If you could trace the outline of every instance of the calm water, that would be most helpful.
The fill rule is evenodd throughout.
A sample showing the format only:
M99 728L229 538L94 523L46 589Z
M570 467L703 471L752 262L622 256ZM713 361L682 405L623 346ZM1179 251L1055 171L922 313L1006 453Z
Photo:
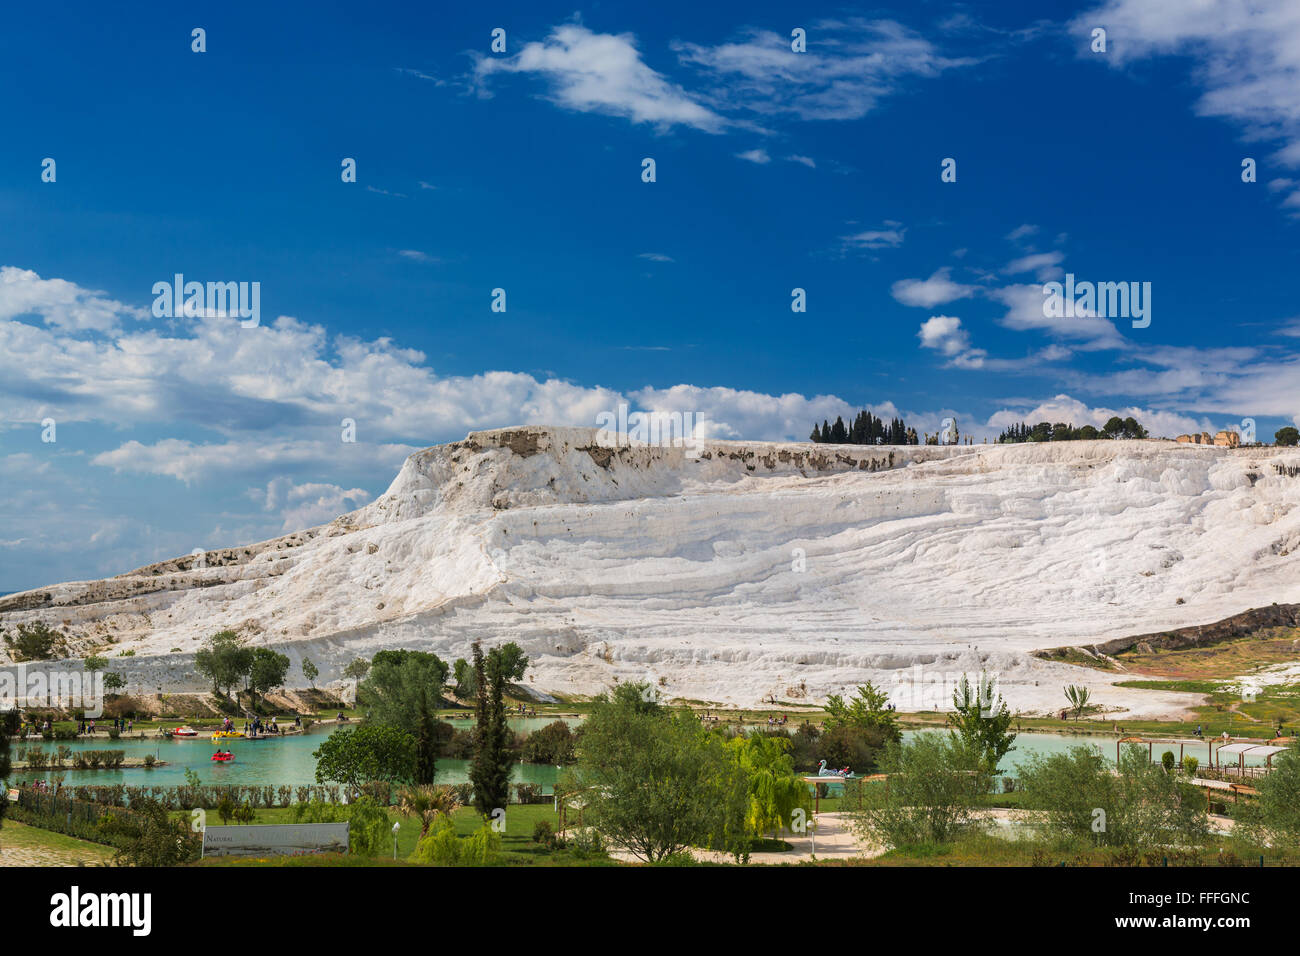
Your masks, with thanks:
M219 745L203 737L185 740L165 739L76 740L61 742L73 750L124 750L128 758L140 758L150 753L169 764L164 767L85 771L65 770L64 785L117 785L172 787L184 785L186 769L196 771L202 784L275 785L302 786L316 783L314 751L336 726L323 726L300 735L254 740L236 738L219 741L220 749L229 749L237 757L233 763L213 763L210 758ZM512 782L540 784L550 793L560 771L552 765L516 764ZM468 783L468 760L439 759L437 763L437 784ZM553 722L555 718L517 718L509 721L512 730L529 733ZM11 780L18 782L50 778L51 771L15 771ZM54 742L24 743L13 741L13 758L24 746L52 751L59 745ZM472 720L450 722L459 727L473 726Z
M121 749L132 759L152 753L169 765L152 769L134 768L112 771L65 771L64 785L126 785L170 787L184 785L185 769L195 770L203 784L280 785L297 786L315 784L315 759L311 754L335 727L325 726L300 735L254 741L238 739L221 741L221 749L230 749L237 757L232 764L217 764L209 760L217 745L207 739L177 740L80 740L65 742L72 750ZM1015 776L1018 765L1030 755L1062 753L1078 745L1096 745L1107 758L1114 760L1115 738L1029 733L1021 733L1002 765L1008 776ZM551 765L515 764L513 782L541 784L550 793L561 771ZM440 759L437 764L437 782L447 784L468 782L468 760ZM528 733L552 722L554 718L512 718L511 728ZM13 773L14 783L50 777L50 771ZM1202 746L1184 751L1206 764L1206 748ZM1156 760L1165 749L1178 749L1156 745L1153 752ZM472 727L472 721L453 721L456 727ZM14 758L23 746L36 746L14 742ZM907 739L925 731L908 730L904 735ZM44 749L50 751L57 745L44 742Z

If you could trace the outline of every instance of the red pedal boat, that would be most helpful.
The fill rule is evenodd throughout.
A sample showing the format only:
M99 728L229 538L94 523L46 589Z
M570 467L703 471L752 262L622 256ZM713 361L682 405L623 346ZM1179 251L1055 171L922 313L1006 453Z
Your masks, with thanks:
M210 760L216 762L232 762L235 758L231 751L214 753Z

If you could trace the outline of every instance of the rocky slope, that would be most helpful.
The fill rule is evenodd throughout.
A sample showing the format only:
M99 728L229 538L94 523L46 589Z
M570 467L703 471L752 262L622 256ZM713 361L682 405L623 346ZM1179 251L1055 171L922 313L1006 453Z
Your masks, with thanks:
M693 456L680 448L601 446L594 430L527 427L480 433L412 455L382 498L327 525L266 542L179 558L100 581L61 584L0 599L0 628L39 618L62 630L78 653L107 644L136 653L113 664L143 690L200 688L188 671L201 638L226 626L298 658L310 656L329 680L351 659L389 646L419 647L450 657L466 655L471 640L517 640L536 661L529 679L537 690L589 693L629 680L650 679L673 697L749 705L767 699L812 701L871 677L891 690L901 709L943 705L962 670L990 669L1013 706L1036 710L1062 706L1061 683L1085 678L1102 704L1131 705L1134 694L1107 686L1117 678L1031 657L1034 648L1098 643L1129 635L1215 621L1252 607L1300 601L1300 487L1298 450L1200 447L1160 441L953 447L876 447L708 441ZM1146 713L1172 711L1185 696L1149 693L1141 696Z

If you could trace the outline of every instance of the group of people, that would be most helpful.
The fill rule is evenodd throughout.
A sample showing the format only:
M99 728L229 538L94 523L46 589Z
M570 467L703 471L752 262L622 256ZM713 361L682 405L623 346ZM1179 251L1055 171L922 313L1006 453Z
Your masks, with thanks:
M252 722L245 721L244 726L244 732L246 736L256 737L263 734L276 735L282 733L274 716L272 717L269 724L263 724L260 716L254 716Z
M784 714L778 716L769 716L767 720L768 726L780 726L785 725L788 721L788 716Z

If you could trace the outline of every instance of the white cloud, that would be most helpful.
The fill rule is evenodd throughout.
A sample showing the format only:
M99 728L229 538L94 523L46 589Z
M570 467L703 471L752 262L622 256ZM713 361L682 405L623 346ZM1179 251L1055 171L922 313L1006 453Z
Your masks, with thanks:
M1032 407L999 410L988 418L985 426L998 434L1009 425L1024 423L1032 426L1041 422L1070 424L1077 428L1090 424L1100 429L1111 417L1133 417L1146 428L1152 437L1175 437L1179 434L1214 429L1209 420L1152 408L1133 406L1119 407L1091 406L1066 394L1059 394Z
M1104 62L1117 67L1145 58L1163 55L1189 56L1193 61L1193 77L1204 90L1194 109L1199 115L1230 120L1241 126L1246 140L1281 143L1273 157L1284 165L1300 168L1300 5L1293 2L1253 2L1249 0L1197 0L1193 2L1153 2L1149 0L1112 0L1076 18L1071 27L1082 40L1095 26L1104 23L1111 41ZM1284 206L1300 206L1300 190L1290 192Z
M804 165L810 168L816 168L816 163L814 159L810 157L796 154L792 154L785 157L786 161L795 162Z
M661 253L653 253L648 252L638 254L638 258L661 263L671 263L676 261L671 257Z
M104 297L104 293L87 290L61 279L43 279L33 271L10 266L0 267L0 321L28 314L40 315L47 326L68 331L84 330L107 331L117 328L122 317L146 318L147 312Z
M968 334L962 327L961 318L944 315L932 316L921 325L918 335L923 347L937 350L947 356L952 356L967 349L970 343Z
M249 497L268 511L279 512L283 518L282 530L288 532L327 523L340 515L353 511L371 501L373 496L361 488L344 489L335 484L315 482L297 484L287 477L279 477L267 483L265 489L249 489Z
M475 74L481 84L496 74L532 74L549 81L552 101L574 111L604 113L666 128L680 124L708 132L718 132L728 125L725 119L701 103L643 62L633 34L598 34L577 23L554 27L546 40L526 43L516 55L507 57L480 56L475 63Z
M398 255L409 260L422 263L435 263L440 261L437 257L431 256L420 250L405 249L398 251Z
M789 36L766 30L749 29L736 41L712 46L681 41L673 44L682 63L703 70L712 81L708 99L720 112L747 111L760 116L790 115L805 120L849 120L861 118L911 80L934 78L947 71L976 61L944 57L927 39L895 21L854 18L843 20L820 20L807 25L807 52L793 53Z
M896 300L905 305L929 308L972 296L978 291L976 287L954 282L950 277L950 269L946 267L937 270L928 278L923 280L909 279L896 281L891 287L891 293Z
M906 229L898 222L887 219L881 226L841 238L847 246L870 249L895 248L901 245L904 240Z
M738 158L757 164L766 164L770 162L771 158L767 151L761 148L756 148L735 154Z
M1058 251L1030 254L1016 259L1009 263L1003 270L1006 274L1013 275L1029 272L1033 272L1040 281L1046 281L1057 278L1063 274L1059 266L1065 257L1063 252Z
M1000 288L987 290L985 295L1007 307L1007 311L999 321L1004 327L1017 331L1037 330L1074 341L1080 350L1124 349L1128 344L1110 319L1095 316L1053 317L1044 315L1045 296L1042 285L1028 284L1014 284Z

